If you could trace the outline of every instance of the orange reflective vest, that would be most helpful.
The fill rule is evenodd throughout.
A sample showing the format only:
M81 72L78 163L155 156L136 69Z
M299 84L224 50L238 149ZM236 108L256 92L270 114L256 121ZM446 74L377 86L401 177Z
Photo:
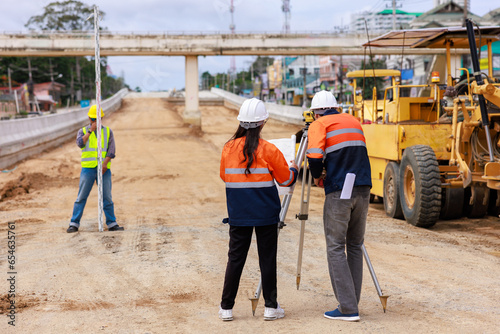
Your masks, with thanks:
M307 155L313 177L317 178L321 175L323 168L326 168L326 177L324 183L326 193L341 190L347 173L353 173L356 175L355 186L367 185L371 187L371 172L369 160L366 148L366 143L363 131L359 121L350 114L327 111L323 116L313 122L308 129L308 144Z
M283 155L276 146L260 138L258 147L255 152L255 158L250 170L251 174L245 174L246 162L242 162L244 158L243 151L246 137L241 137L227 143L222 152L220 168L220 176L226 185L226 195L229 218L229 224L239 226L260 226L278 223L281 206L277 188L274 180L282 186L292 186L296 181L298 170L289 167Z

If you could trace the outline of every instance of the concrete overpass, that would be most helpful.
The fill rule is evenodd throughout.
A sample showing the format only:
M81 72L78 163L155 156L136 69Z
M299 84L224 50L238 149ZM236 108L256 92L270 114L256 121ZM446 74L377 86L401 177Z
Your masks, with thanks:
M201 118L198 108L198 56L233 55L265 55L269 56L324 55L362 55L369 52L360 46L368 41L366 35L352 34L342 34L329 32L293 33L289 34L275 33L173 33L169 32L149 33L123 33L103 31L100 36L100 55L105 56L186 56L186 73L185 77L186 100L184 118L187 123L201 126ZM18 32L5 32L0 35L0 57L11 56L61 57L70 56L94 56L94 36L92 31L33 31L24 33ZM372 54L382 55L386 54L399 55L404 51L400 49L386 48L371 48ZM423 49L405 49L404 54L436 54L445 53L444 49L427 50Z

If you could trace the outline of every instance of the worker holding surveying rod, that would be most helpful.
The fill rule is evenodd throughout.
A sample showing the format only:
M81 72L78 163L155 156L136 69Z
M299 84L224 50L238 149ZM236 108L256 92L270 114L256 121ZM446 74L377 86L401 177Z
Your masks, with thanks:
M316 93L312 100L311 109L315 115L315 121L309 126L307 155L312 176L316 185L325 189L325 197L323 217L327 252L328 265L332 286L339 305L336 309L323 313L326 318L348 321L360 321L358 306L360 298L362 282L363 260L363 246L371 183L371 172L364 134L359 121L349 114L340 113L338 104L332 93L327 91L321 91ZM325 168L327 175L322 174Z
M85 206L89 195L94 183L96 182L98 172L102 173L103 177L104 208L103 208L106 218L106 223L109 231L121 231L125 229L117 224L114 212L114 205L112 200L111 189L112 185L111 180L111 161L115 156L115 142L113 134L109 127L101 126L102 143L104 159L103 158L102 171L97 171L98 163L98 157L97 148L98 144L96 132L97 132L97 107L94 105L89 108L88 116L90 124L80 129L77 134L76 142L81 151L81 170L78 194L77 198L74 204L73 212L67 233L73 233L78 231ZM100 116L104 118L104 113L101 107Z
M219 312L219 318L224 321L233 320L232 310L237 293L241 276L251 242L253 230L255 226L263 292L265 301L264 320L274 320L284 317L284 311L277 302L277 289L276 266L279 215L281 210L279 194L274 179L281 186L291 186L295 183L298 173L298 167L293 161L289 167L283 155L276 146L260 138L261 131L269 115L262 101L254 98L244 101L240 109L238 117L239 125L234 135L225 145L222 152L220 168L220 176L226 185L227 206L229 218L223 220L229 224L229 251L221 302Z

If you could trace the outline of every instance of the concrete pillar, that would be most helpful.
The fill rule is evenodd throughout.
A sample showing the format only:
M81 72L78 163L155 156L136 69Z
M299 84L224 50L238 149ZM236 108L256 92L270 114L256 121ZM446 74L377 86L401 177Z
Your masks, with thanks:
M198 56L185 56L185 108L183 116L184 122L193 125L201 127L201 114L199 110L199 89L198 66Z

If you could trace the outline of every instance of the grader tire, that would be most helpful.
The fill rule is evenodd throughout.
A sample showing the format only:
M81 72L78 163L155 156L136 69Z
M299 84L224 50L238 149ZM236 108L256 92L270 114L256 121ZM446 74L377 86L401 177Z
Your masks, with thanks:
M440 215L440 219L445 220L457 219L461 217L463 213L464 195L464 188L442 188L442 205Z
M407 222L418 227L431 227L436 223L439 217L441 209L441 187L440 174L437 160L434 152L429 146L423 145L416 145L407 148L403 155L400 167L399 189L402 211Z
M404 217L403 212L401 206L399 187L399 179L400 169L399 165L395 162L389 162L386 167L384 174L384 179L383 198L384 208L387 215L392 218L403 219Z

